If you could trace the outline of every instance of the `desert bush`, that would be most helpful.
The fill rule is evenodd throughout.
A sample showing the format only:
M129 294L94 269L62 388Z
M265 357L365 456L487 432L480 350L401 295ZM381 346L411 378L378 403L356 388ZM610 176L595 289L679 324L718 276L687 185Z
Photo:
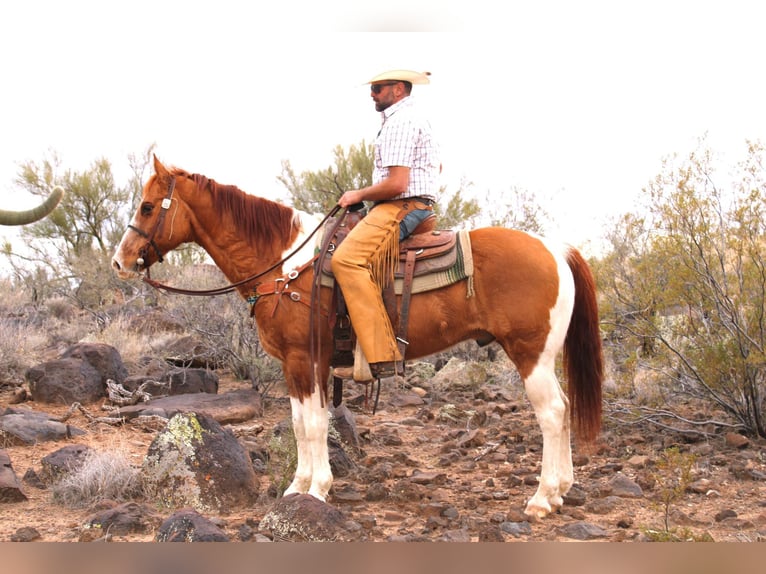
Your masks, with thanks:
M281 497L292 481L297 467L297 445L295 435L291 425L279 425L271 434L268 442L269 456L266 467L271 483L275 489L277 498Z
M662 452L651 475L657 484L656 493L652 503L653 507L661 512L663 527L659 529L644 529L644 533L649 540L660 542L690 542L713 541L707 533L699 534L687 528L671 527L670 522L671 511L677 505L681 503L693 479L693 468L696 458L693 454L681 452L678 447L671 447Z
M143 492L140 470L130 464L125 450L118 448L106 450L90 450L85 456L81 465L77 469L63 475L61 479L51 485L50 490L53 501L69 508L85 508L104 500L111 500L122 502L141 497Z
M666 158L663 171L645 190L645 200L638 212L623 215L609 234L610 251L594 268L602 296L600 303L607 350L614 364L626 366L615 374L626 377L651 372L667 408L671 410L690 399L712 403L751 436L766 437L766 255L766 213L763 208L766 197L766 151L761 144L749 144L747 157L737 166L731 186L719 185L722 178L714 153L702 144L686 158Z
M1 317L0 322L0 383L13 383L17 384L23 382L23 375L26 370L42 359L42 353L48 342L48 334L44 328L31 325L12 319Z

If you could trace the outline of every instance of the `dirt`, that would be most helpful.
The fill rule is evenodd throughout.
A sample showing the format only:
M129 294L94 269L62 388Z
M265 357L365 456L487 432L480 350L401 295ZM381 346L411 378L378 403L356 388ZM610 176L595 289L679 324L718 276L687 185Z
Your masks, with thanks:
M735 446L728 443L723 432L707 438L647 426L619 424L610 414L608 397L602 436L589 449L574 447L576 485L562 510L541 520L529 520L522 514L525 503L534 493L541 460L541 433L521 388L495 382L481 387L437 391L424 381L405 382L400 379L385 381L376 413L362 403L362 387L346 382L344 400L354 416L362 442L362 453L352 456L356 469L336 479L328 501L347 517L352 539L372 541L417 541L458 540L483 541L555 541L576 538L606 541L641 541L661 538L669 531L685 539L724 541L761 541L766 536L766 443L751 439ZM21 527L35 528L41 541L79 541L85 519L94 513L94 508L69 509L53 502L49 490L21 484L28 501L0 504L0 541L9 541ZM19 481L29 469L39 470L42 457L68 444L83 443L97 449L118 449L129 454L130 460L139 467L156 432L131 425L117 426L89 422L78 414L66 422L88 431L85 436L63 441L6 447ZM273 478L264 473L258 504L211 517L232 540L259 540L258 523L275 503ZM280 388L264 403L264 417L232 427L247 442L265 444L269 429L289 418L289 402ZM661 469L667 448L676 448L682 460L693 460L690 481L694 484L664 506L657 499L675 484L672 472ZM612 487L618 475L642 488L639 497L615 496ZM111 537L115 541L153 541L157 531ZM23 406L59 416L69 408L28 402ZM249 383L223 376L219 392L249 387ZM0 392L0 412L9 404L11 391ZM98 404L87 408L98 416Z

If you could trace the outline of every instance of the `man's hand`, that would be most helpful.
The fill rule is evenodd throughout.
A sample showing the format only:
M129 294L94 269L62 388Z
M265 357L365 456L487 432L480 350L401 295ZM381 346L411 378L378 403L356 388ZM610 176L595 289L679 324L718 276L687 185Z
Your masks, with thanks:
M345 208L360 202L364 199L363 194L361 190L350 190L345 192L344 192L338 201L338 205Z

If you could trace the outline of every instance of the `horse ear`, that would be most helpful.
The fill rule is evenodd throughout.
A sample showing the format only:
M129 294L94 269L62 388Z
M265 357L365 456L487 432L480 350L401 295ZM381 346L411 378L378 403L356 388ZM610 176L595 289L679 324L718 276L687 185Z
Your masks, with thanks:
M155 154L153 154L155 173L161 178L165 176L169 175L167 168L161 163Z

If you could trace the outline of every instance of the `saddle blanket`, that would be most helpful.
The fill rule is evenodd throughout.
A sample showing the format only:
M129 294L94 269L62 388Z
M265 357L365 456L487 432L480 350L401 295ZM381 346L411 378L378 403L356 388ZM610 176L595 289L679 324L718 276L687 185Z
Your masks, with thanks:
M416 270L412 285L412 294L419 293L446 287L464 279L468 279L468 297L473 296L473 278L474 270L469 231L463 230L457 232L457 240L453 256L455 261L452 265L444 269L422 273L417 272L418 264L416 260ZM327 270L322 270L321 286L334 287L334 277ZM403 290L403 278L395 275L394 282L394 290L397 295L401 295Z

